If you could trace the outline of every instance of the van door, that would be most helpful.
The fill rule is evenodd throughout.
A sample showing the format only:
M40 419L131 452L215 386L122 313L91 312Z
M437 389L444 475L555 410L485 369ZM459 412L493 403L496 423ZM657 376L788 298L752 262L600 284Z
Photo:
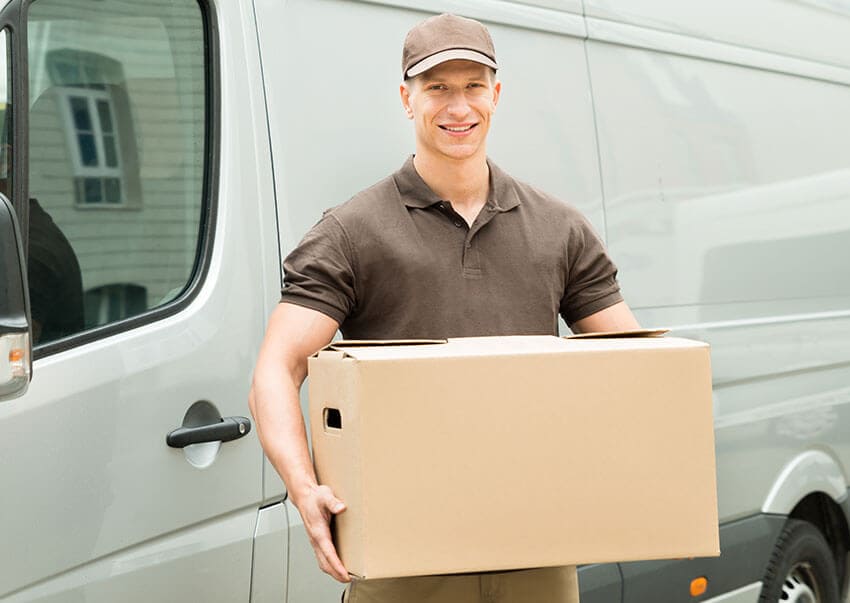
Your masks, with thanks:
M217 195L219 86L213 10L193 0L122 1L37 0L22 5L21 26L6 30L13 47L27 51L28 68L17 58L10 80L14 98L30 110L15 113L28 139L28 195L16 199L29 240L28 263L35 359L32 385L24 397L0 404L0 569L0 598L4 601L247 601L249 594L253 535L262 488L262 452L247 420L247 389L264 321L262 268L256 227L257 165L249 127L230 139L230 170L249 174L240 185L248 200L229 204ZM213 424L234 416L210 441L180 448L166 445L166 435L175 430ZM26 139L12 142L11 152L25 158ZM191 430L172 445L199 439ZM20 86L29 80L28 101ZM250 119L250 103L240 113Z

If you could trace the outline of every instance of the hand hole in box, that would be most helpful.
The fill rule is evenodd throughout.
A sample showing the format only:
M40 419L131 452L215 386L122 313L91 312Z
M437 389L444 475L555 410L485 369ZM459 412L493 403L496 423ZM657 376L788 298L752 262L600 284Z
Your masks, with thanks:
M334 408L325 408L323 412L324 422L324 426L326 430L332 429L339 430L342 428L342 419L340 411Z

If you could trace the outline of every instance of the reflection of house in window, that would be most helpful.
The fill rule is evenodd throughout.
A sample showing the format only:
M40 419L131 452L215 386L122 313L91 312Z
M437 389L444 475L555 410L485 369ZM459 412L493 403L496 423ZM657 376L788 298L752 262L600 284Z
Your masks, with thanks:
M52 82L57 88L70 154L74 179L74 196L77 206L133 206L139 203L139 180L132 124L121 64L115 60L95 53L66 49L50 51L47 57L48 71Z
M143 313L147 310L147 291L145 287L136 284L124 283L118 283L92 288L85 292L84 297L85 325L87 329L110 323Z

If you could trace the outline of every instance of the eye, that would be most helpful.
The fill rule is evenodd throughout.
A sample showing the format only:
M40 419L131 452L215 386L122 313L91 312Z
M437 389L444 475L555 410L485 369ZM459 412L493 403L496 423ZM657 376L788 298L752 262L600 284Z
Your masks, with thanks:
M442 91L446 89L446 86L443 84L429 84L426 89L430 91Z

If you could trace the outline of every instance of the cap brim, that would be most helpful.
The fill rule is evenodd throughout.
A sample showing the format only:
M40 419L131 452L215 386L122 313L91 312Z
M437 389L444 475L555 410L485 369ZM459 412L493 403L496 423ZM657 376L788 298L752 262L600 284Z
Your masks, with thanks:
M451 49L439 52L424 59L410 68L406 73L406 77L414 77L442 63L453 60L467 60L479 63L485 65L494 69L498 69L497 64L487 56L474 50L462 49Z

